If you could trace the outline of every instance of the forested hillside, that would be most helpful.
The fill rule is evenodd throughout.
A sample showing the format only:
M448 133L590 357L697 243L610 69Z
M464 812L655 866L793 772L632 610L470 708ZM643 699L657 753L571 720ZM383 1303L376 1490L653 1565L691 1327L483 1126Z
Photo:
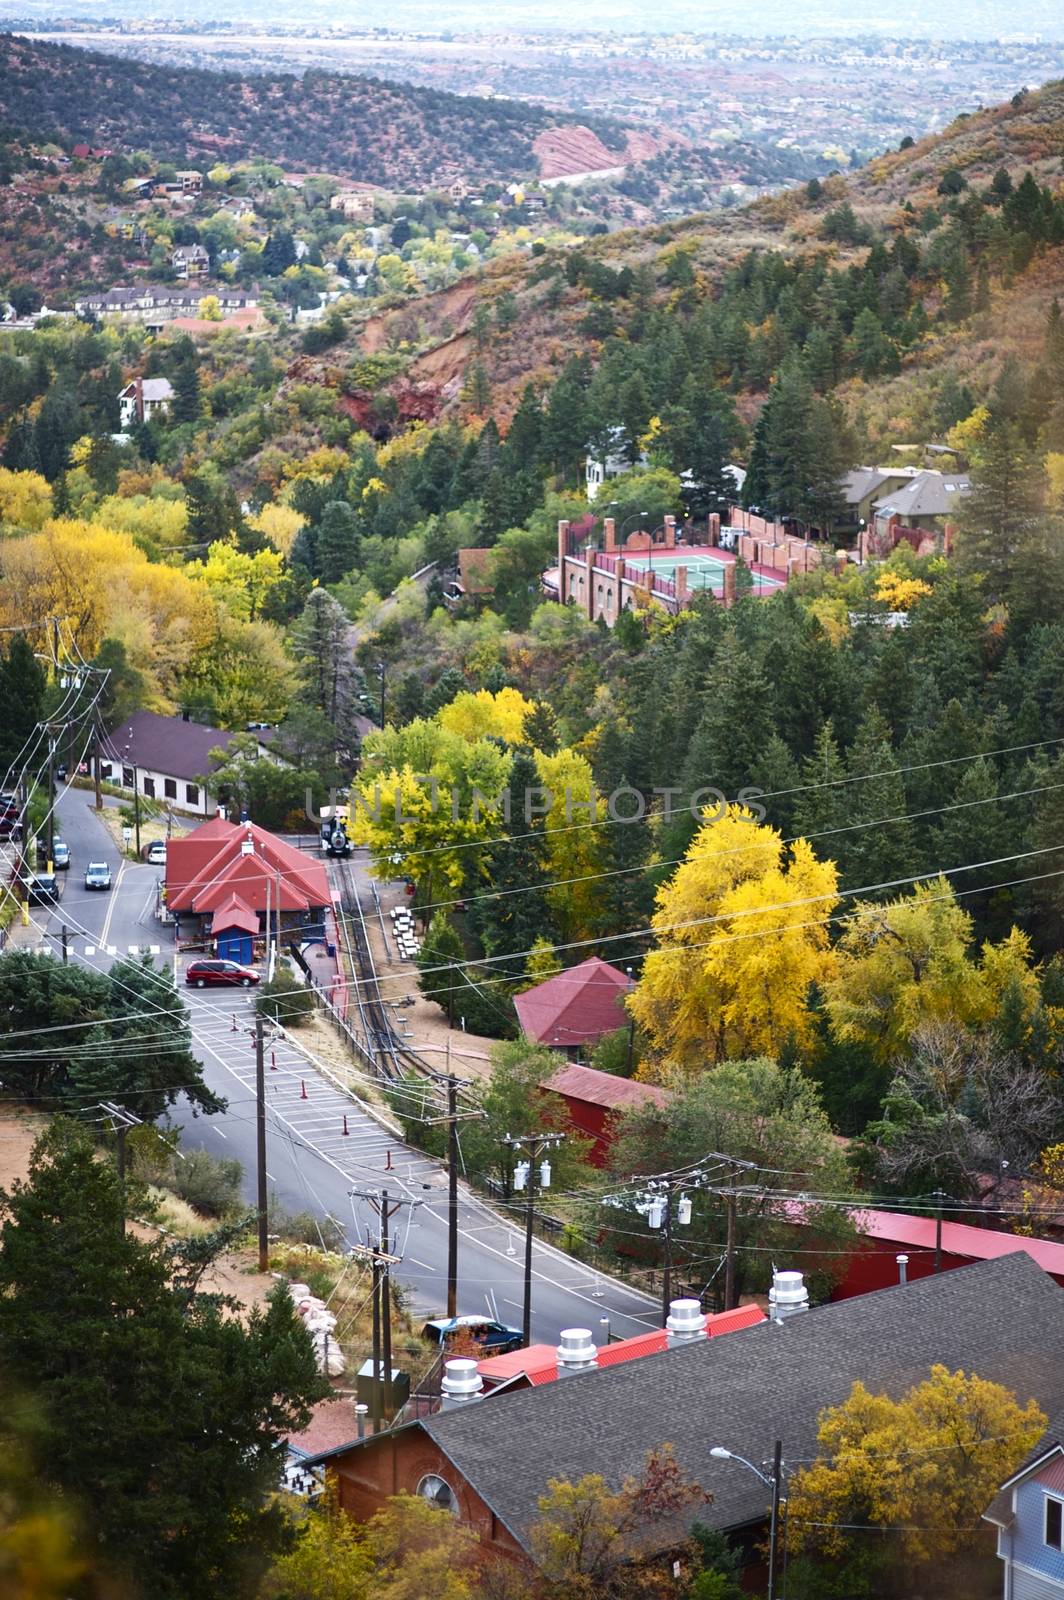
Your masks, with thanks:
M484 100L346 75L315 72L250 77L183 68L174 69L2 35L0 39L0 107L7 124L41 135L151 151L155 157L183 162L210 155L231 160L258 157L296 168L322 170L391 187L420 189L462 178L469 181L510 178L538 170L532 146L537 134L560 121L543 110L503 100ZM602 123L595 129L611 144L623 147L623 133Z

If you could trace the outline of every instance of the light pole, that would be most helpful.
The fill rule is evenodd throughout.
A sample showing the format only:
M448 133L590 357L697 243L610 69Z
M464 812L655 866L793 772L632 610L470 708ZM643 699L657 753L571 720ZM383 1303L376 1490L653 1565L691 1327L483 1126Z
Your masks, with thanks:
M772 1491L768 1572L767 1600L776 1600L776 1560L777 1534L784 1467L781 1441L776 1440L771 1473L766 1472L742 1456L721 1446L710 1447L710 1456L719 1460L734 1460L744 1466Z

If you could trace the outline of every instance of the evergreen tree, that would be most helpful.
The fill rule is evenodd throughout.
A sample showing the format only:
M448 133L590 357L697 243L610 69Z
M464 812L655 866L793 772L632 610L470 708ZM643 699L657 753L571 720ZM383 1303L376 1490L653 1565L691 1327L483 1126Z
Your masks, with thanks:
M850 785L846 783L847 774L831 723L826 722L817 737L812 754L801 765L802 792L795 797L793 833L810 840L819 860L836 859L845 837L842 831L851 819Z
M548 880L542 818L531 817L527 798L538 789L540 780L531 752L521 749L514 754L508 788L510 800L509 838L486 851L485 876L492 890L475 901L474 919L486 952L490 955L511 955L530 950L538 938L554 941L557 937L545 887Z
M358 565L361 551L361 539L358 515L350 505L343 501L332 501L325 507L317 533L317 552L320 576L323 582L329 584L337 583Z
M956 554L958 570L984 575L986 596L992 600L1007 600L1011 588L1022 567L1031 565L1032 545L1038 541L1045 494L1045 474L1037 453L1026 445L1017 423L1001 420L990 428L982 460L972 475L972 488L965 505L962 529L957 541Z
M329 1391L317 1374L309 1339L286 1292L277 1288L267 1309L238 1320L210 1297L195 1294L189 1244L143 1243L122 1226L126 1201L140 1198L133 1182L126 1195L114 1169L100 1161L85 1134L55 1128L35 1146L28 1180L0 1198L4 1218L0 1256L0 1367L10 1388L32 1398L40 1466L48 1484L84 1512L84 1534L123 1587L172 1600L195 1594L225 1594L250 1600L272 1555L285 1546L288 1519L277 1499L285 1435L307 1426L311 1406Z
M192 423L199 419L202 409L200 383L197 363L194 354L190 358L181 362L174 370L172 381L174 392L171 410L172 419L178 423Z
M0 782L0 787L12 787L18 778L17 764L31 741L31 737L43 713L46 680L43 668L37 659L25 634L20 632L12 635L6 655L0 656L0 781L9 768L16 767L7 783Z
M837 856L845 887L859 887L909 875L914 866L914 844L911 823L901 820L908 813L905 790L885 719L875 706L863 717L847 759L847 776L855 780L844 787L850 823L859 825L837 836L839 844Z

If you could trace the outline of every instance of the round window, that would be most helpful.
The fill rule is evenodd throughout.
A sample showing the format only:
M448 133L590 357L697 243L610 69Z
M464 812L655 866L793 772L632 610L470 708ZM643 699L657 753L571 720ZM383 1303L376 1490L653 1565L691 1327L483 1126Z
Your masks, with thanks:
M457 1514L457 1500L449 1484L440 1475L428 1474L421 1478L416 1489L417 1496L440 1508Z

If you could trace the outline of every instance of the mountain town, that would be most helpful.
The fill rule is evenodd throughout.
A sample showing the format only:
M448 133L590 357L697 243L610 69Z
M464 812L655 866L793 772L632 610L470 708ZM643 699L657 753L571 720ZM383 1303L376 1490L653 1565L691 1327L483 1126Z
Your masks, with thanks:
M598 100L519 97L357 75L348 64L165 60L168 24L150 17L151 61L109 50L115 19L0 32L0 1386L0 1595L26 1600L741 1600L1053 1600L1064 1576L1064 80L1024 83L929 130L915 106L869 151L708 142ZM1008 77L1049 58L1038 41L954 47ZM722 64L838 58L835 45L723 45ZM618 60L672 60L676 47L624 35Z

